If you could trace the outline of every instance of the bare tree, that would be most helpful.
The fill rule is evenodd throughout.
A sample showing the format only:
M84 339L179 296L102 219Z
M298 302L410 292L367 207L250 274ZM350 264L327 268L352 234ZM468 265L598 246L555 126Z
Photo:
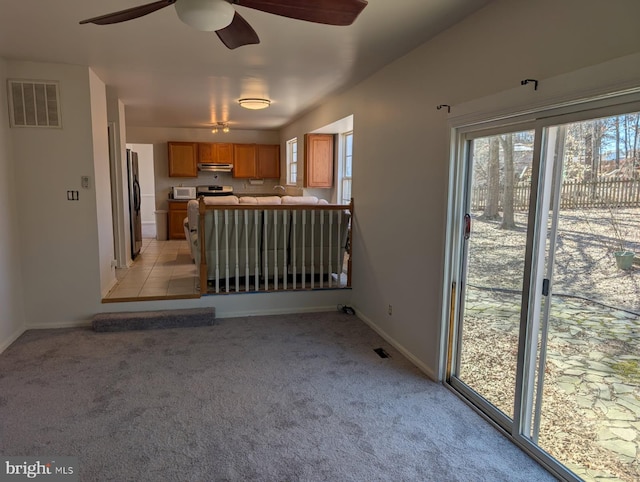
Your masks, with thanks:
M496 220L500 219L499 209L500 189L500 174L499 143L498 137L493 137L489 138L489 152L487 168L487 199L484 211L481 217L488 220Z
M512 134L498 136L504 155L504 184L503 207L503 217L500 229L514 229L516 226L514 214L514 184L515 180L514 157L514 138Z

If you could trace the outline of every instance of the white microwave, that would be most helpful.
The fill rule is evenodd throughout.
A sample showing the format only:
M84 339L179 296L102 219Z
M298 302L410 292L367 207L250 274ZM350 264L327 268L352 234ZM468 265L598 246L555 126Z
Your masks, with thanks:
M173 199L196 199L196 187L173 187Z

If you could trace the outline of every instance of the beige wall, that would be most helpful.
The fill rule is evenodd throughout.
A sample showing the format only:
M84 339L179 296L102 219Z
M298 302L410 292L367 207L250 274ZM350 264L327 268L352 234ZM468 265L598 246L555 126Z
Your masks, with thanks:
M451 104L454 116L457 104L519 86L523 78L541 79L541 90L546 78L640 51L640 31L635 24L640 12L640 1L605 2L594 0L537 0L499 0L373 75L357 86L332 99L282 130L281 141L297 136L300 141L305 133L350 114L354 114L354 169L353 192L355 201L353 279L353 302L360 315L397 345L433 378L439 375L441 337L448 171L450 163L450 130L446 111L435 109L438 104ZM571 79L576 89L589 80L578 77ZM531 97L530 86L522 86L522 95ZM388 304L393 304L393 316L387 314Z
M24 302L20 264L21 253L18 224L17 195L10 130L8 125L6 89L0 88L0 95L0 353L22 333L25 327ZM5 61L0 58L0 81L5 84L7 66Z

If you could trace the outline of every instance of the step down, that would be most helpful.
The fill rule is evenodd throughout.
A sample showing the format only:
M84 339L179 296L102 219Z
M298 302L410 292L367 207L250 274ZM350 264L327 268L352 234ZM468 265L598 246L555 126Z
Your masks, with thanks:
M94 331L99 332L110 332L121 331L189 327L209 326L214 324L215 320L215 308L195 308L191 309L168 310L152 311L128 312L99 313L93 317L92 324Z

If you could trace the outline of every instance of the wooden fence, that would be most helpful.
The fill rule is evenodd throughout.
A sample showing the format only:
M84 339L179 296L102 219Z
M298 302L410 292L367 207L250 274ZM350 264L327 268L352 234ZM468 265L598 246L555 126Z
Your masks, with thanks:
M590 208L617 207L640 207L640 179L630 180L615 180L611 179L590 182L578 181L566 181L562 184L560 209ZM516 184L514 188L514 211L525 211L529 208L530 190L530 184ZM472 187L471 210L484 210L487 202L487 187ZM499 209L502 210L503 206L504 186L500 186Z

